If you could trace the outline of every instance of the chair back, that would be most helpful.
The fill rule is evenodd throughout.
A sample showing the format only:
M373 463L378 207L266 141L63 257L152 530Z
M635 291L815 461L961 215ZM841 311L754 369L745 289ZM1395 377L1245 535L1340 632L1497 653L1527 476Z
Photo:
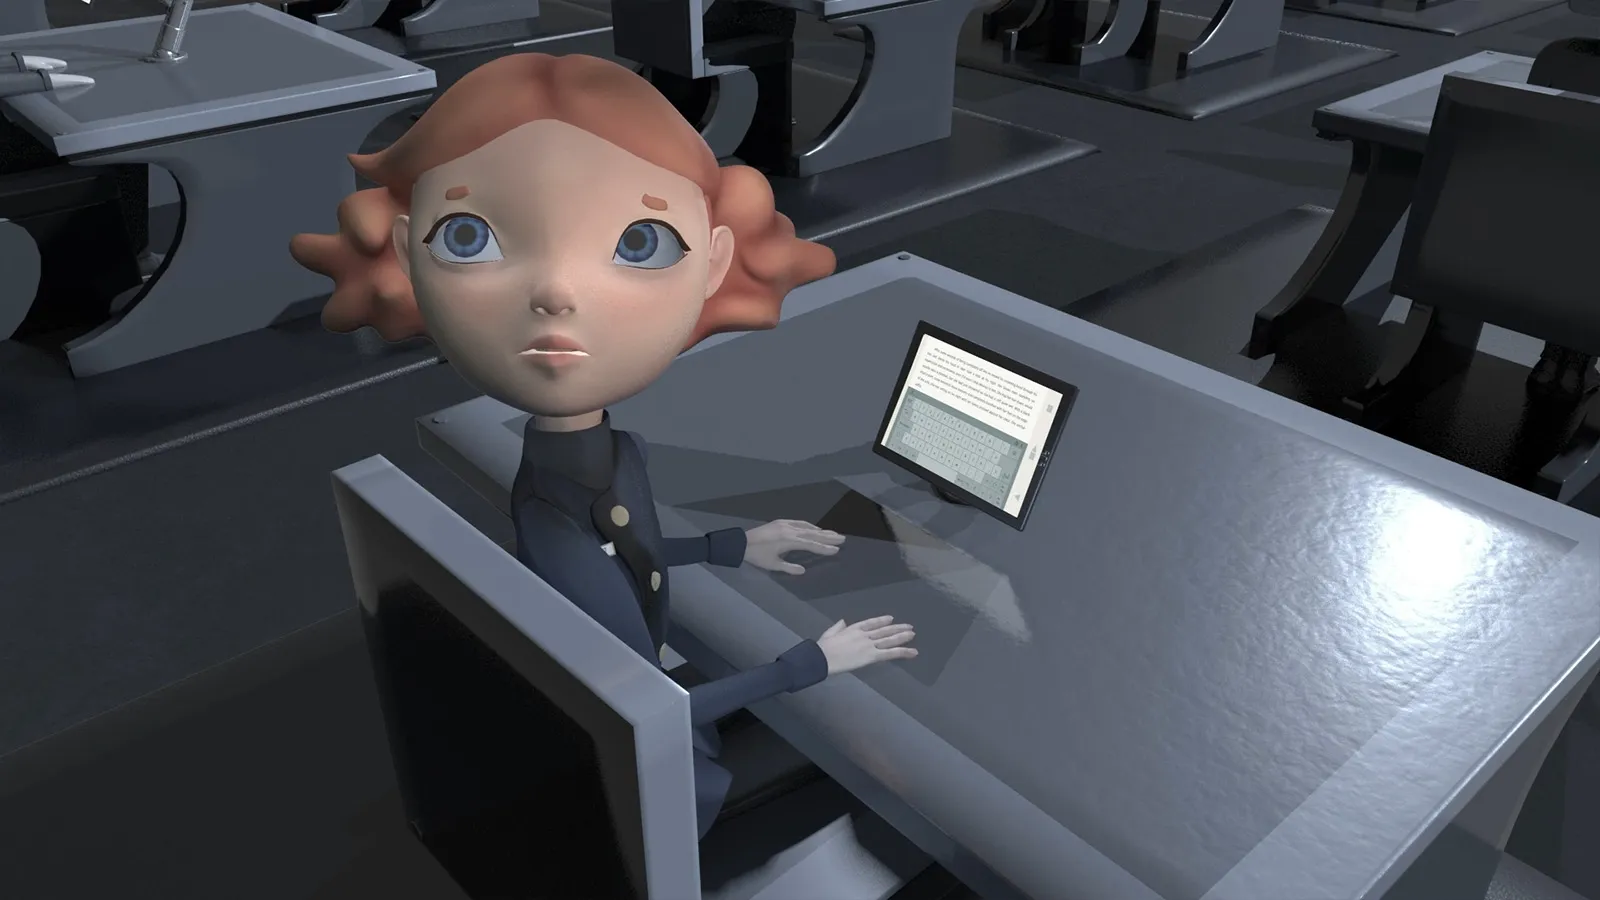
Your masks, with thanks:
M334 493L406 813L417 834L470 896L679 900L700 897L688 698L686 692L380 455L334 472Z
M1394 292L1409 299L1588 354L1600 355L1600 225L1593 200L1600 191L1600 97L1530 86L1447 75L1443 83L1392 285Z

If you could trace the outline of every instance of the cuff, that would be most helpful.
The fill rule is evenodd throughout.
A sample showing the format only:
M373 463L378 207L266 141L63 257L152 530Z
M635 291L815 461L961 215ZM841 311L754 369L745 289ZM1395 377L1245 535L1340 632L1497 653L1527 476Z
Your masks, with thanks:
M707 562L712 565L734 568L743 565L747 544L746 532L738 528L730 528L711 532L706 535L707 547Z
M778 657L777 661L789 675L787 691L794 692L814 685L826 679L828 672L827 660L819 645L813 640L805 640Z

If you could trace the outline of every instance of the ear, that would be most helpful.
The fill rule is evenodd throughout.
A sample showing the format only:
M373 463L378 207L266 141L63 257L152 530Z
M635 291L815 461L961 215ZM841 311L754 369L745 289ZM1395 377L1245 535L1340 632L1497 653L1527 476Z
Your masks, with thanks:
M393 226L392 235L393 246L399 267L409 282L411 275L411 262L409 255L410 220L408 215L401 214L396 216Z
M731 229L724 225L719 225L713 229L710 236L709 265L705 298L708 299L719 290L730 268L734 255L735 239Z

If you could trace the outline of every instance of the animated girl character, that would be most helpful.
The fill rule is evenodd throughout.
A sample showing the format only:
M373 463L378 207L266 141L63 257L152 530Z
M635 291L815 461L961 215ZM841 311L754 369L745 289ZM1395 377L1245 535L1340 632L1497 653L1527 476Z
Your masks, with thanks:
M701 137L651 85L624 67L595 57L518 54L486 63L446 90L400 140L380 153L350 157L358 173L381 187L356 192L338 207L339 235L296 235L290 249L296 261L336 283L322 319L335 332L371 325L389 341L426 333L463 377L490 396L531 414L512 497L518 559L642 656L659 665L668 619L669 567L701 563L801 574L803 569L783 557L794 550L832 556L844 537L807 523L785 520L676 540L661 536L639 436L611 429L605 408L645 390L683 350L717 332L772 328L788 290L834 271L832 251L798 238L762 174L744 166L721 167ZM716 817L732 776L716 764L716 721L754 702L880 661L914 657L912 627L885 616L833 627L785 652L773 663L690 688L698 816L702 837Z

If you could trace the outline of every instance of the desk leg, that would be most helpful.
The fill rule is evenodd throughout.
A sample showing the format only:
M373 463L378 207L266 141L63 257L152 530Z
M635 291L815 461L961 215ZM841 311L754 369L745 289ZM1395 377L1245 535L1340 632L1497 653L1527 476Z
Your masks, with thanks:
M288 256L288 240L298 232L333 231L337 204L357 187L344 153L357 147L381 120L419 102L416 96L359 108L75 160L84 165L140 163L162 166L174 175L184 204L178 237L162 265L125 315L66 346L73 374L84 378L269 326L290 305L328 292L328 280L299 266Z
M917 3L893 6L827 19L829 25L858 25L863 29L867 52L865 65L848 102L816 142L795 156L795 175L805 177L950 137L952 124L956 50L959 33L972 7L968 0L925 0Z
M739 69L734 71L722 73L716 76L716 93L700 128L702 137L719 160L733 156L751 129L760 101L758 79L750 69Z
M1421 161L1421 155L1357 140L1352 146L1352 166L1336 208L1321 237L1285 287L1255 315L1251 337L1243 353L1256 360L1276 352L1282 339L1308 322L1341 309L1410 204Z
M1532 489L1537 493L1562 503L1569 503L1600 474L1600 397L1591 396L1587 399L1583 415L1554 458L1544 464L1537 474Z
M1402 408L1414 402L1455 375L1465 370L1474 356L1482 331L1482 323L1447 314L1425 304L1413 302L1406 319L1387 342L1378 369L1360 390L1342 400L1340 413L1349 420L1370 428L1382 428Z
M9 339L31 310L39 287L42 262L39 249L32 235L23 227L7 219L0 218L0 340Z
M401 24L405 35L411 37L435 34L446 31L488 26L529 19L537 18L540 12L538 0L433 0L422 9L403 19Z
M1284 0L1225 0L1194 46L1180 54L1179 66L1186 71L1229 61L1271 49L1277 44L1284 11Z
M373 27L388 7L390 0L345 0L338 8L330 12L316 14L314 18L315 24L331 30L342 31Z
M1052 14L1056 0L1005 0L1000 6L982 14L982 35L985 40L998 41L1001 45L1003 58L1007 63L1015 62L1017 51L1041 47L1046 43L1045 25Z
M1592 673L1582 679L1484 785L1454 820L1455 824L1499 851L1504 850L1530 791L1552 748L1594 681L1596 675Z
M1154 27L1159 20L1159 0L1114 0L1108 19L1093 38L1086 39L1089 4L1084 0L1072 0L1066 10L1059 8L1064 0L1057 0L1057 8L1050 21L1050 34L1046 58L1048 62L1077 66L1087 66L1127 56L1140 44L1154 44Z
M48 30L52 27L48 19L45 0L4 0L0 5L0 36L28 33Z

